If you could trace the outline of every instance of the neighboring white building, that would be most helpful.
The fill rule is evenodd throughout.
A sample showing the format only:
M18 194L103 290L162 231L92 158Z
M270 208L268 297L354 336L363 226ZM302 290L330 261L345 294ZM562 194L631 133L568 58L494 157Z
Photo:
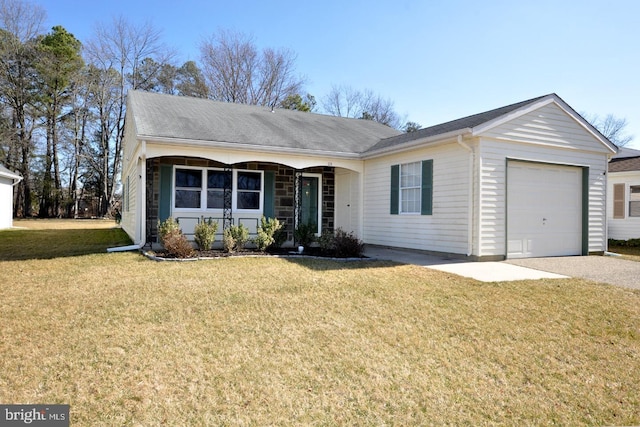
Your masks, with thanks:
M608 172L608 228L609 238L619 240L640 239L640 150L629 149L622 147L609 163Z
M13 225L13 187L23 178L18 174L12 172L4 166L0 164L0 229L11 228Z
M178 218L185 234L190 235L201 217L217 219L222 226L241 222L254 231L261 215L274 216L286 222L291 244L295 227L302 222L314 222L318 232L340 228L353 232L367 244L453 254L475 260L602 253L606 250L606 172L609 159L617 148L555 94L551 94L405 134L375 122L134 91L129 93L123 151L123 227L138 245L157 241L156 221L172 216Z

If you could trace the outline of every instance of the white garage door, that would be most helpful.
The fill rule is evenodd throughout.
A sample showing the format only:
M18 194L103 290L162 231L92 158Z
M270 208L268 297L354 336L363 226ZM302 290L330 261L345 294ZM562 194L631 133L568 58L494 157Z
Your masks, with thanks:
M577 167L559 166L524 162L510 161L508 165L507 188L507 258L515 258L578 255L582 254L582 169Z

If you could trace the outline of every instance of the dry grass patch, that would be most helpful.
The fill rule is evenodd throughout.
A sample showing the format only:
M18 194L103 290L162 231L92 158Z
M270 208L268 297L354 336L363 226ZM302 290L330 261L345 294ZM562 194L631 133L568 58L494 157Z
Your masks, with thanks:
M617 246L611 245L609 247L609 251L622 255L624 259L640 262L640 247Z
M0 286L0 402L70 403L73 425L304 425L543 424L580 425L630 425L640 423L640 292L572 279L485 284L425 268L377 262L341 263L323 260L288 260L265 258L233 258L196 262L155 263L131 252L52 259L0 262L5 279Z

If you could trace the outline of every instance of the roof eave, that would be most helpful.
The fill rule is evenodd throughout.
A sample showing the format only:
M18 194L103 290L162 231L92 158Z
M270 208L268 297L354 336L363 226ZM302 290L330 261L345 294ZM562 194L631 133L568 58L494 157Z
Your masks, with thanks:
M219 148L281 154L298 155L310 155L318 157L331 157L349 159L360 159L359 153L353 153L322 150L315 150L300 148L269 146L243 143L219 141L184 139L180 138L162 137L147 135L137 135L138 140L143 140L148 143L157 143L167 145L172 145L213 148Z
M403 144L388 147L363 153L361 157L363 159L370 159L383 156L389 154L402 152L414 149L426 144L434 144L440 142L445 142L452 139L472 133L472 128L465 128L417 139Z

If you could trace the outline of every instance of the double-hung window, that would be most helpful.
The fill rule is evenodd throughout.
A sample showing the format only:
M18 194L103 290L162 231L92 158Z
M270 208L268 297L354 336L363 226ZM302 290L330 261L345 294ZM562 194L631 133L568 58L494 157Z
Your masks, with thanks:
M261 206L260 206L262 187L262 175L260 172L242 171L238 171L236 175L236 207L240 210L259 210Z
M433 160L425 160L423 161L406 163L391 166L390 213L394 215L401 214L411 214L432 215L433 193Z
M179 169L177 168L175 172L175 207L179 208L200 209L202 205L201 202L202 189L203 179L202 181L203 170L199 169Z
M224 209L224 192L225 188L231 188L231 174L222 170L207 170L207 209Z
M412 162L414 163L400 164L400 213L420 213L421 203L421 183L422 179L421 162Z

